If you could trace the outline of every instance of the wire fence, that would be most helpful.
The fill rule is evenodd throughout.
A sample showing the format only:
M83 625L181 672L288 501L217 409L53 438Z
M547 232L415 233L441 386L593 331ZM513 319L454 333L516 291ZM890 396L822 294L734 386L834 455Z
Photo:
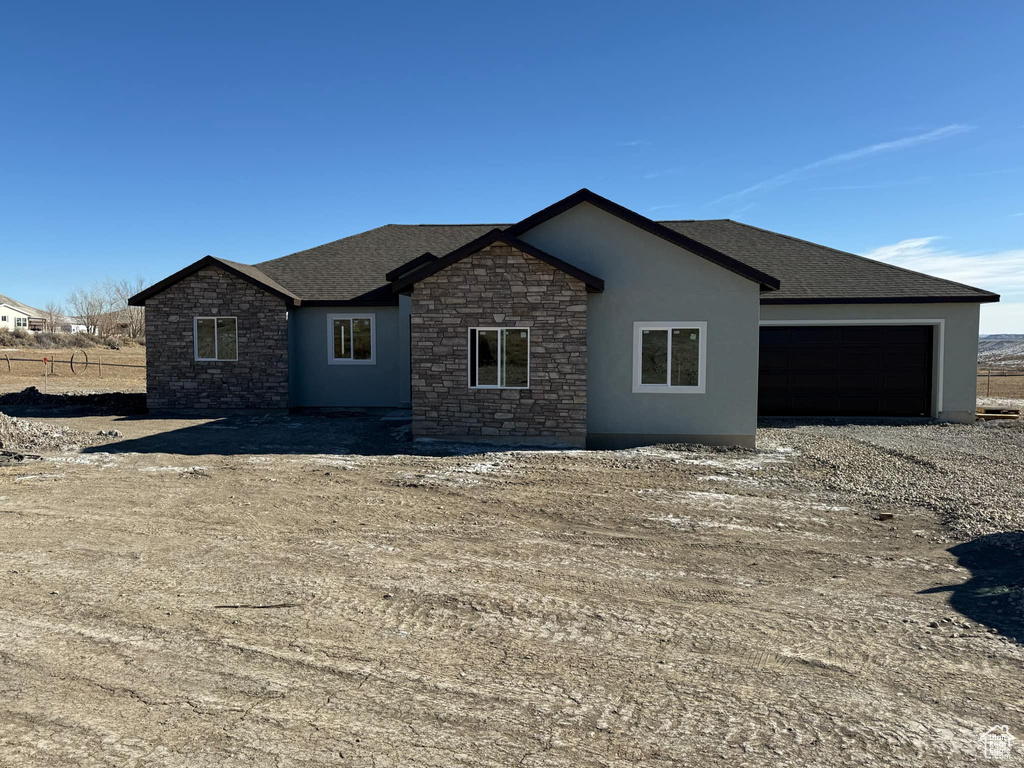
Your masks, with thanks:
M996 379L998 385L1002 379L1024 377L1024 369L1002 367L994 368L978 369L977 373L979 389L984 385L986 397L991 395L992 380Z
M81 351L75 351L68 360L60 360L50 356L36 357L13 357L5 353L0 359L0 372L6 363L6 372L13 372L13 363L21 362L34 363L42 366L42 374L48 374L52 375L56 373L56 366L68 366L70 373L77 375L84 374L91 366L96 369L98 376L102 378L103 367L115 368L146 369L145 364L113 363L96 359L91 362L87 352Z

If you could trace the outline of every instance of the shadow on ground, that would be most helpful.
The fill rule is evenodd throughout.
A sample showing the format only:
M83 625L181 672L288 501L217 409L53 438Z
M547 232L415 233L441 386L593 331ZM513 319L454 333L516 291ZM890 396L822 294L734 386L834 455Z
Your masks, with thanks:
M1024 539L1024 531L991 534L951 547L948 551L957 557L959 564L971 571L971 579L961 584L922 590L922 594L950 592L949 604L958 612L973 621L995 629L1003 635L1019 643L1024 643L1024 622L1021 618L1021 603L1024 599Z
M316 454L453 456L530 449L486 443L458 443L442 441L412 441L410 432L411 416L407 412L382 410L381 414L358 411L283 414L241 413L226 415L178 428L160 429L160 425L170 420L186 418L176 414L128 416L118 419L120 423L141 422L154 430L147 435L83 449L83 453L123 453L201 455Z
M37 416L47 417L57 415L119 415L142 414L146 412L146 397L144 393L119 392L79 394L54 393L46 395L35 387L28 387L22 391L0 394L0 408L9 415L21 418Z

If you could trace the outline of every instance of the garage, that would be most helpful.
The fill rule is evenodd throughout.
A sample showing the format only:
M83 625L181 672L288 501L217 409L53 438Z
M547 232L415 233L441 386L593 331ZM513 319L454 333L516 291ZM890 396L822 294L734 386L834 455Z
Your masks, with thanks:
M759 386L758 407L760 416L872 416L911 417L932 415L933 325L836 325L802 326L768 325L760 328Z

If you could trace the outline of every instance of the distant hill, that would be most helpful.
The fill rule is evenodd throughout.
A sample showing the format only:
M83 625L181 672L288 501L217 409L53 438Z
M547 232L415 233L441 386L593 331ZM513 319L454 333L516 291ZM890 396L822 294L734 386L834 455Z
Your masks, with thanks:
M980 364L991 365L1024 366L1024 334L993 334L981 336L979 340L979 351L978 360Z

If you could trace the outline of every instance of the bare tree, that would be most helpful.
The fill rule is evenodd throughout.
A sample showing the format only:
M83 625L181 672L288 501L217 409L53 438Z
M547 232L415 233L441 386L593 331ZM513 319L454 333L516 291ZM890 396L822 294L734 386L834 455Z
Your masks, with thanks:
M106 284L112 310L119 331L130 338L139 338L145 335L145 312L144 307L129 306L128 299L139 292L145 287L145 281L141 276L131 280L127 279L118 281L108 280Z
M64 320L64 311L62 306L58 302L49 301L43 309L43 324L44 330L51 333L55 333L60 331Z
M78 288L72 291L67 298L67 304L80 323L85 325L87 333L98 334L105 331L105 317L109 310L110 304L107 290L102 286L98 284L89 289Z

